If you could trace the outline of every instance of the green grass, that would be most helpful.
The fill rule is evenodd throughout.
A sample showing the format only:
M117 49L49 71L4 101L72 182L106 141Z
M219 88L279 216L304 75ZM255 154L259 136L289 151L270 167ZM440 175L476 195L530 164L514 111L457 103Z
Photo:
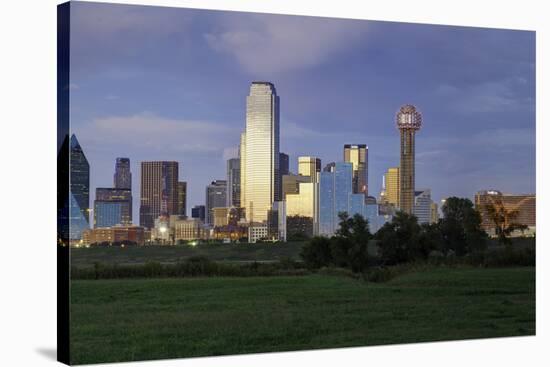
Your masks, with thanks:
M89 266L97 262L108 264L137 264L149 262L172 263L184 260L193 256L205 256L214 261L275 261L284 258L291 258L298 261L303 242L286 242L288 243L224 244L202 244L195 247L186 245L172 246L162 246L112 247L71 248L71 266Z
M156 279L72 281L71 336L71 360L76 364L262 352L478 338L526 335L535 334L535 269L526 267L501 269L441 268L423 272L406 274L382 284L373 284L344 277L313 275L298 277Z

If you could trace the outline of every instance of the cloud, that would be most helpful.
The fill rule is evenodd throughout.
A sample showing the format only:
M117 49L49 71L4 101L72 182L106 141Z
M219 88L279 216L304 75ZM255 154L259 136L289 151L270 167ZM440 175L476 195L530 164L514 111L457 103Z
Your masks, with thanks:
M347 20L342 24L343 20L307 17L296 17L269 15L247 15L246 18L228 18L222 24L222 30L203 35L211 48L218 52L232 55L242 67L246 71L252 74L276 73L301 69L323 63L333 55L352 47L360 40L364 41L364 36L366 29L365 22L356 22Z
M142 148L176 153L209 154L218 154L222 156L224 149L235 144L230 137L234 130L225 125L216 122L166 118L147 112L123 116L112 116L97 118L84 126L78 134L93 138L95 146L131 146L135 148ZM236 142L238 138L238 133L234 133Z

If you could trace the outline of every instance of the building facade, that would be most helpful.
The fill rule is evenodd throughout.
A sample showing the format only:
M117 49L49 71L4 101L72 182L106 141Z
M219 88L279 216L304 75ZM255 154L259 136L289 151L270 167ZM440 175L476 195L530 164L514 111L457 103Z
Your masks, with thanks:
M310 176L305 176L292 174L282 175L282 198L286 200L286 195L291 194L295 194L299 193L299 184L302 183L311 182Z
M216 180L211 182L211 184L207 186L206 191L206 224L214 225L213 212L213 208L222 208L226 207L227 199L227 180Z
M227 200L226 207L234 207L241 208L241 202L240 198L241 194L241 184L240 186L241 178L241 163L239 158L232 158L227 161Z
M279 97L273 84L268 82L252 82L246 104L246 127L241 146L241 157L244 161L243 179L241 183L241 192L245 191L240 204L245 208L246 221L253 222L265 222L274 201L280 200L281 188L279 169Z
M82 240L84 245L105 244L111 244L129 242L139 245L144 245L147 240L145 228L138 226L114 226L112 227L108 227L89 229L83 232L83 236Z
M187 182L183 181L179 181L177 185L177 207L176 214L184 216L188 215L187 214L186 208L187 206Z
M177 214L178 206L178 189L179 167L178 162L172 161L151 161L147 162L141 162L141 182L140 205L140 225L149 229L153 228L155 219L162 215L167 216Z
M77 240L81 239L83 230L90 228L90 220L89 216L90 208L90 166L82 148L75 135L73 134L70 139L70 165L69 212L69 240Z
M408 214L414 214L415 183L415 135L422 125L422 117L420 112L416 110L416 107L412 105L405 105L401 107L396 116L396 120L397 126L400 132L400 183L399 206L400 210Z
M316 182L317 177L317 173L321 172L321 159L316 157L308 156L302 156L298 158L298 174L302 176L309 177L311 182Z
M195 205L191 210L191 217L197 219L201 220L204 223L206 219L206 209L204 205Z
M353 191L353 168L352 163L346 162L338 162L328 169L332 171L324 171L320 173L319 186L319 210L318 231L320 235L328 236L332 236L339 227L338 213L343 212L350 213L350 202Z
M344 162L352 163L353 167L353 193L362 193L368 196L368 147L364 144L346 144L344 147Z
M131 190L132 184L132 178L130 166L130 158L124 158L118 157L120 158L116 158L115 166L114 181L114 188L121 189L126 189Z
M399 167L390 167L384 175L384 182L385 202L395 207L399 207L400 183Z
M427 189L415 191L414 214L417 218L419 224L427 224L432 223L432 207L431 190Z

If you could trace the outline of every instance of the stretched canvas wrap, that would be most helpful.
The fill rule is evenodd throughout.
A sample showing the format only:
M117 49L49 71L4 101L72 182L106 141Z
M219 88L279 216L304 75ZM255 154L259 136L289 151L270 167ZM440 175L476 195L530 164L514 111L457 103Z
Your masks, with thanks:
M58 5L58 356L65 364L83 364L517 336L535 335L535 31L482 28L86 2L71 2Z

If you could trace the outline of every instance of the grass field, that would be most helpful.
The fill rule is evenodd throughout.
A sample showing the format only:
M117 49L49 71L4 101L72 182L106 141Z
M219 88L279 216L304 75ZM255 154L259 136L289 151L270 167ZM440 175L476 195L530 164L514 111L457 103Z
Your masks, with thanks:
M439 269L402 275L386 283L374 284L343 277L314 275L295 277L158 279L72 281L71 301L71 360L76 364L293 350L507 336L530 335L535 334L535 268L526 267L499 269Z
M147 262L174 263L188 258L192 256L205 256L214 261L275 261L284 258L291 258L299 261L299 254L304 242L273 243L240 244L202 244L194 247L186 245L174 246L163 246L113 247L71 248L71 266L87 266L92 265L96 262L104 263L131 264L137 264Z

